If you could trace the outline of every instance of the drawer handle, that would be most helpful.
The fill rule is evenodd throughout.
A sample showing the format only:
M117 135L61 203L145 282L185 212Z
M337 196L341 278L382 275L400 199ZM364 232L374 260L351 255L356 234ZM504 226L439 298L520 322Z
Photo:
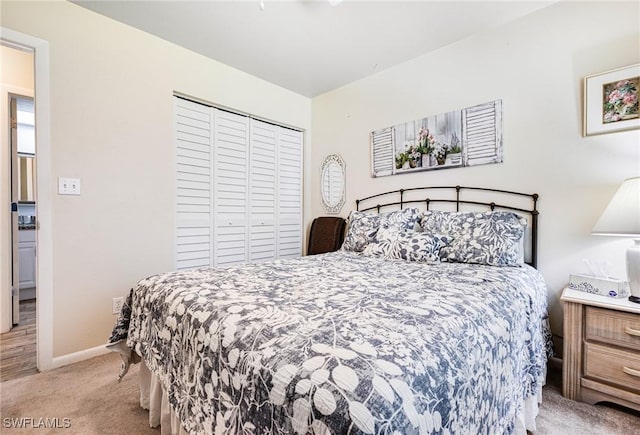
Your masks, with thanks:
M626 333L630 335L637 336L639 336L640 338L640 330L629 328L631 327L626 327L625 330Z
M640 370L636 370L623 366L623 372L636 377L640 377Z

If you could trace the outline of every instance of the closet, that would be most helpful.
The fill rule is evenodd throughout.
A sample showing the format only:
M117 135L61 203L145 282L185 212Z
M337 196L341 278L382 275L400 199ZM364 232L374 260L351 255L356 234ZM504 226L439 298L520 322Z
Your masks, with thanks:
M176 231L175 244L177 269L222 266L287 257L300 257L302 249L302 132L235 113L180 98L174 96L176 157Z

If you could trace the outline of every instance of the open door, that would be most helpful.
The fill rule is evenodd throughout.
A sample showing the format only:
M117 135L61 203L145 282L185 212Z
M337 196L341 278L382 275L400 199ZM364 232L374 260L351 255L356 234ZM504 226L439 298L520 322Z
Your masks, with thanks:
M19 198L18 179L18 140L17 136L18 132L17 119L17 99L12 97L10 100L10 115L11 133L10 137L11 157L11 218L12 272L11 286L12 294L12 325L18 325L20 317L19 294L19 249L18 204Z

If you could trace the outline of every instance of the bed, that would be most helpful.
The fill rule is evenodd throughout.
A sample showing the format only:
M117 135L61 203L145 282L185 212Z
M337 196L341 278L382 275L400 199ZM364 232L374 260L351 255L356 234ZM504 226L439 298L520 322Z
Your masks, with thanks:
M517 195L533 202L528 208L508 207L492 202L461 199L462 186L402 190L383 194L399 195L399 199L371 206L374 214L367 213L366 201L379 201L381 195L358 200L342 250L332 253L223 268L170 272L143 279L131 290L107 346L123 355L122 377L131 363L140 361L141 405L150 410L150 425L161 424L163 433L352 434L517 433L535 429L535 418L551 349L544 280L535 269L537 224L536 195L478 189L476 193ZM510 245L507 254L493 249L479 262L478 234L489 227L494 246L496 229L506 234L516 218L522 225L517 246ZM460 206L487 204L490 212L460 211ZM455 210L438 212L430 209L437 202L453 205ZM455 189L454 199L441 199L438 192ZM461 258L452 246L457 244L466 249ZM469 225L470 220L490 225ZM426 190L429 197L418 198Z

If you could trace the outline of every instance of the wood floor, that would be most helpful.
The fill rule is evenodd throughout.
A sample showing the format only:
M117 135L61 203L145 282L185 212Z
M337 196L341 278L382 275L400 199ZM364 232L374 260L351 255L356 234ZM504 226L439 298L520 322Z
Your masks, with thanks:
M20 302L20 320L19 325L15 327L10 331L0 335L0 382L19 378L39 372L36 367L36 301L33 299Z

